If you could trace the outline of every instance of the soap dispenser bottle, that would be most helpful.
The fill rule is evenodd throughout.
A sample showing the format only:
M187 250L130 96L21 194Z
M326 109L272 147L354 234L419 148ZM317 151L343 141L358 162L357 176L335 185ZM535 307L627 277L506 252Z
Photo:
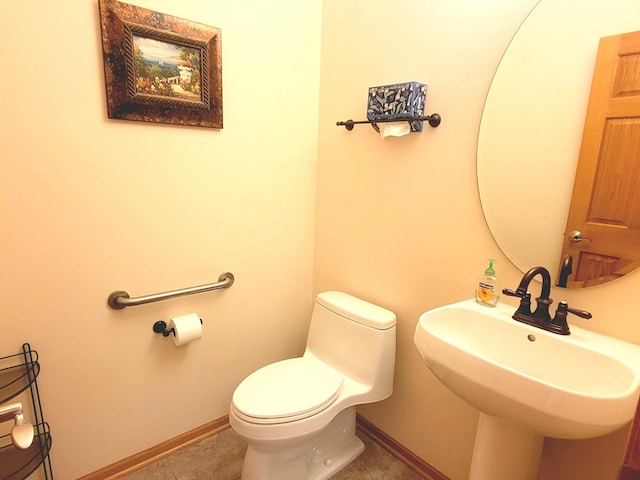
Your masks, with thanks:
M493 259L488 259L489 265L485 271L483 276L481 276L476 287L475 296L476 302L482 305L493 307L497 305L500 295L500 287L499 282L495 275L495 271L493 266L496 261Z

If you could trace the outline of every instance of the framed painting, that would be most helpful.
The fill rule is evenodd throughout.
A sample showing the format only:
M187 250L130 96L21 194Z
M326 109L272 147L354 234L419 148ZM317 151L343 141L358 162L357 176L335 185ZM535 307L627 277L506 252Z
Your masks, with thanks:
M114 0L99 0L108 118L215 128L223 128L222 84L221 29L153 11Z

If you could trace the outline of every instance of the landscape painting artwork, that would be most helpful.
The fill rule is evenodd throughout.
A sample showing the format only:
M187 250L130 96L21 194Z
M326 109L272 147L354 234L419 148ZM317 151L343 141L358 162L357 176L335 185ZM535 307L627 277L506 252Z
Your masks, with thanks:
M222 65L221 32L219 28L172 16L115 0L99 0L107 107L108 118L113 119L222 129Z
M133 35L136 81L136 92L144 94L183 98L187 100L199 101L201 97L201 85L200 56L199 50L149 38Z

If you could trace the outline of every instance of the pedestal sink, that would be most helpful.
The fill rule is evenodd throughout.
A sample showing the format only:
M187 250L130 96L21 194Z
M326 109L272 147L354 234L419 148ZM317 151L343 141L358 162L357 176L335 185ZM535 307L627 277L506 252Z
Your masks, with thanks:
M640 390L640 347L571 325L571 335L559 335L512 320L515 307L501 304L494 308L480 306L472 299L426 311L420 316L414 336L414 342L425 363L444 385L481 412L469 480L535 480L544 437L575 439L595 437L612 432L628 423L633 417Z

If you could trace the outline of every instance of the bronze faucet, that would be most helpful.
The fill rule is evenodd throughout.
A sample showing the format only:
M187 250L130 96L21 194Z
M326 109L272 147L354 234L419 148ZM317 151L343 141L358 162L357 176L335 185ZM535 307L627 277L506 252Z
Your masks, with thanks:
M568 254L563 257L560 269L559 277L558 282L555 286L566 288L568 282L568 278L572 273L572 267L573 259L572 255Z
M568 313L572 313L583 318L591 318L591 314L586 311L569 308L567 302L560 302L554 318L550 318L549 308L553 301L550 297L551 281L551 277L549 271L545 268L541 266L536 266L525 273L519 285L515 291L508 289L502 289L505 295L518 297L521 299L520 304L512 318L518 321L555 333L563 335L569 335L570 331L566 318ZM539 274L542 278L541 295L535 299L537 306L534 312L531 311L531 295L528 291L528 287L533 278Z

